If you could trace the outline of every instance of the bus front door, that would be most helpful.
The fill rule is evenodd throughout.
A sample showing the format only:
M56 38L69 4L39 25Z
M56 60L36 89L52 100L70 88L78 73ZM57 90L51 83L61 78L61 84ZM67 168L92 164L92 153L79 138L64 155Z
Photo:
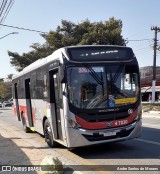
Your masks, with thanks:
M31 102L30 87L30 79L26 79L25 82L25 88L26 102L27 115L28 117L29 127L33 127L33 123L32 110Z
M53 128L53 132L55 139L61 139L62 141L62 130L61 125L60 108L60 102L59 91L60 87L58 77L58 70L53 70L49 72L50 80L50 96L51 110L52 122Z
M17 113L18 121L21 121L19 109L18 95L18 91L17 93L18 90L17 87L17 83L15 83L14 86L15 102L16 112Z

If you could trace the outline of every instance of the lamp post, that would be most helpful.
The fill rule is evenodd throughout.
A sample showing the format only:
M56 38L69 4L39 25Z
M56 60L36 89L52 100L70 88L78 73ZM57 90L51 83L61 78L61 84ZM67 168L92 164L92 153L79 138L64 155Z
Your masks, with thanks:
M2 37L0 37L0 39L4 39L3 38L8 36L9 35L14 34L18 34L18 32L12 32L10 33L9 33L5 35Z

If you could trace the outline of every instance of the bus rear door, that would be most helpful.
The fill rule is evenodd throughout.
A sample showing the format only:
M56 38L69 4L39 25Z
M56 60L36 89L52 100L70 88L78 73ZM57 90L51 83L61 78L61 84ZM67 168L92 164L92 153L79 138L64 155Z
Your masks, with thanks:
M25 79L25 88L26 102L27 115L28 117L29 127L33 127L33 123L32 110L31 102L30 87L30 79Z

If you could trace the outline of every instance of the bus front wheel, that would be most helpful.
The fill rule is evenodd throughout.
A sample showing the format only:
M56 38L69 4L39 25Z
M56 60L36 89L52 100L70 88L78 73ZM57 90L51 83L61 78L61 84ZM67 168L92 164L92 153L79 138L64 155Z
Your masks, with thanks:
M44 125L44 132L45 140L49 147L56 147L56 143L57 144L53 139L53 135L51 127L49 122L46 118Z

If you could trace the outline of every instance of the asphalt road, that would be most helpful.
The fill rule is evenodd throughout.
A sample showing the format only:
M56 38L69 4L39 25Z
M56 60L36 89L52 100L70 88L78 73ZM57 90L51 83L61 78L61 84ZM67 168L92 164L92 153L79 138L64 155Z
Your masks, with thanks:
M80 148L72 149L69 150L64 147L60 146L60 148L55 149L59 151L70 157L71 158L85 163L83 164L96 165L136 165L144 166L146 167L150 165L160 165L160 116L159 118L155 116L153 115L155 114L143 114L143 125L141 138L136 139L122 142L114 143L103 144L94 146ZM16 120L16 119L13 115L11 108L6 108L4 109L0 108L0 120L4 121L17 127L23 132L21 123ZM42 146L46 147L46 144L44 143L44 139L37 134L33 134L35 138L42 143ZM160 171L157 172L153 171L154 172L149 171L149 173L160 173ZM117 172L120 173L124 173L124 171L120 171L122 172ZM126 174L130 171L125 171ZM137 173L135 171L131 173ZM141 174L143 173L142 171Z
M13 108L11 107L6 107L4 108L0 108L0 120L4 121L13 125L17 127L22 130L23 130L23 128L21 122L19 122L15 115L13 113Z

